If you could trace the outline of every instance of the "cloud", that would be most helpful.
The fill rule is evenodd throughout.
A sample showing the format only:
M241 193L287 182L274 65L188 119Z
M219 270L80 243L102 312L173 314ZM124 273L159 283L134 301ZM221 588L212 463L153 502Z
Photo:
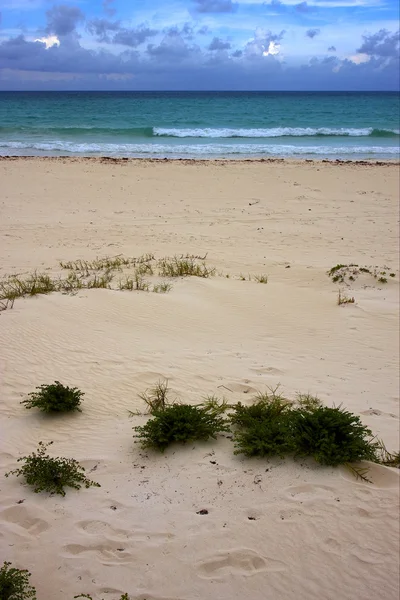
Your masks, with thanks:
M398 58L399 56L399 31L392 34L385 29L381 29L377 33L370 35L363 35L363 43L357 51L358 53L365 54L370 56Z
M133 29L121 28L114 36L111 43L119 44L135 48L146 41L149 38L157 34L158 32L157 30L153 30L142 25L138 27Z
M124 48L85 48L83 39L73 35L61 37L59 43L47 48L45 43L28 41L22 34L0 42L0 89L148 89L193 90L198 89L279 90L374 90L385 89L396 90L399 85L399 73L397 57L387 55L386 43L391 44L392 33L373 33L363 37L361 47L367 43L370 54L363 52L342 60L335 56L327 56L323 59L314 58L306 64L290 65L287 58L283 63L278 45L286 35L284 31L271 32L260 28L242 48L235 48L228 52L209 51L184 38L181 33L185 28L180 26L177 32L164 33L161 42L143 45L141 52L131 45ZM118 31L109 32L111 43L116 33L125 29L121 27ZM220 37L219 42L227 43Z
M134 48L145 42L147 39L157 34L158 30L153 30L142 24L135 28L126 28L122 27L119 21L110 21L106 19L93 19L87 23L87 29L92 35L96 36L97 41L104 43L117 44L123 45Z
M208 26L204 25L198 29L197 33L201 35L206 35L210 33L210 30Z
M50 48L55 45L59 46L60 42L57 36L51 35L49 35L49 36L36 39L33 41L42 43L45 45L46 49Z
M328 48L328 52L336 52L336 48L335 46L331 46Z
M97 41L111 43L110 33L120 31L121 27L119 21L110 21L106 19L97 18L90 20L87 24L87 28L88 32L96 37Z
M306 32L306 36L312 39L318 35L320 34L320 29L316 28L312 29L308 29Z
M75 29L78 23L84 20L84 15L78 7L63 5L57 5L46 12L47 22L46 33L53 34L59 36L65 36L71 34Z
M194 0L196 11L200 13L231 13L237 11L238 4L232 2L232 0Z
M104 13L111 17L115 15L117 11L116 10L114 6L114 0L103 0L102 5L102 6Z
M315 12L316 9L315 6L311 6L305 1L302 2L296 5L294 5L294 10L299 13L306 14L311 12Z
M223 50L227 50L231 48L231 44L227 41L225 42L219 38L215 36L208 47L209 51Z

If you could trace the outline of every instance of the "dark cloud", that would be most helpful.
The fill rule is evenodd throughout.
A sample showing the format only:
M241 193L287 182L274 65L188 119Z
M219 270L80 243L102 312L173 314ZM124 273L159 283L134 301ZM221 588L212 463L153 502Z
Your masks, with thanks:
M223 50L227 50L231 48L231 44L227 41L225 42L219 38L215 36L208 47L209 51Z
M200 13L229 13L237 11L238 4L233 2L230 0L194 0L196 11Z
M208 26L203 26L198 29L197 33L201 35L206 35L210 33L210 30Z
M123 45L134 48L145 42L147 39L157 34L158 30L153 30L142 24L135 28L127 28L121 27L120 21L110 21L106 19L93 19L87 23L87 30L96 37L97 41L104 43L117 44Z
M311 39L315 38L316 36L320 34L320 29L315 28L313 29L308 29L306 32L306 36L310 38Z
M271 0L271 2L267 3L264 4L264 6L274 10L278 12L286 12L287 8L287 6L279 0Z
M305 1L302 2L294 6L294 10L297 12L304 14L311 13L309 12L313 12L317 9L313 6L311 6Z
M118 53L103 49L95 50L82 47L80 39L72 35L62 38L60 45L47 49L43 43L27 41L22 35L0 42L0 62L2 69L0 80L0 89L105 89L204 90L208 89L223 90L347 90L396 90L399 85L398 59L388 55L381 45L390 40L393 34L372 34L364 39L362 45L370 43L370 60L357 65L352 60L341 60L334 56L329 56L322 60L315 58L306 65L291 67L274 56L264 56L262 50L269 41L279 42L285 32L275 33L258 30L254 37L252 51L238 50L232 53L203 51L180 35L165 35L159 44L148 44L142 54L130 47Z
M58 36L63 36L71 34L75 29L79 22L84 20L84 15L78 7L63 5L57 5L46 11L47 23L46 32L50 34L54 34Z
M328 52L336 52L336 48L335 46L331 46L328 48Z
M357 52L366 54L370 56L399 58L399 30L393 34L384 29L380 29L377 33L370 35L363 35L362 37L364 41L360 48L357 49Z
M114 0L103 0L102 5L103 11L109 16L113 17L116 13L117 12L114 6Z
M187 22L180 28L176 26L171 27L164 30L164 33L170 36L180 36L188 40L190 40L194 38L194 30L193 26L189 23Z
M125 28L121 28L114 36L111 43L119 44L134 48L138 47L139 45L143 43L149 38L157 34L159 32L143 26L138 26L140 27L129 29Z
M87 24L87 29L90 34L96 37L97 41L111 43L110 33L119 31L121 29L119 21L110 21L106 19L97 18L90 20Z

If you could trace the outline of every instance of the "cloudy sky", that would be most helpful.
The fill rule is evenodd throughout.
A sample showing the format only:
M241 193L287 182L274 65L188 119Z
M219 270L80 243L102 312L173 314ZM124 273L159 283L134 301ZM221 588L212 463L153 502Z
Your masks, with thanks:
M60 3L49 0L0 0L0 90L36 89L207 90L396 90L399 86L399 13L397 0L268 0L66 0Z

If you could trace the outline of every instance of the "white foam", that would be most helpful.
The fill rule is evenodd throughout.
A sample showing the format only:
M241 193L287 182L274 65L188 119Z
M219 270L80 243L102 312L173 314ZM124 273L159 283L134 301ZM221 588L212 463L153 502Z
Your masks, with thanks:
M25 142L0 142L0 155L6 155L11 153L23 155L35 153L44 155L61 154L90 155L125 156L138 157L169 157L173 158L186 157L203 157L268 156L279 156L283 157L300 156L338 157L343 156L370 156L379 157L388 156L399 157L399 148L391 146L384 147L378 146L303 146L272 144L248 144L244 143L232 144L167 144L147 143L141 144L91 143L76 143L71 141Z
M168 128L153 127L153 134L156 136L174 137L183 138L187 137L204 138L233 138L237 137L260 138L269 138L290 136L295 137L305 137L322 135L329 136L341 136L362 137L371 135L374 130L373 128L303 128L287 127L265 128L252 128L248 129L240 128ZM386 131L399 134L397 130L388 130Z

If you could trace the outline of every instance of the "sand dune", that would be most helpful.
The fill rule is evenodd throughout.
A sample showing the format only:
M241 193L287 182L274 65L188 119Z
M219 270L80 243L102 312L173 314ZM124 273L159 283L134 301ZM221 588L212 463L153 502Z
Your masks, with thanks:
M295 600L351 600L355 598L397 600L399 593L399 471L374 464L369 471L373 484L359 482L344 468L323 468L310 461L244 459L233 455L232 441L223 435L215 442L168 449L163 456L144 451L134 442L132 426L145 422L145 417L129 417L128 411L143 408L138 394L161 378L168 378L172 392L182 401L199 402L207 394L223 395L230 401L249 402L256 392L280 384L285 394L293 398L297 391L315 393L329 406L342 404L357 414L393 451L399 448L399 363L398 166L307 163L174 163L28 159L0 162L1 200L1 276L38 270L60 274L59 261L122 254L133 257L151 251L158 257L180 253L207 254L207 262L218 269L217 277L176 279L169 294L107 290L81 290L74 296L58 294L17 300L12 310L0 312L1 375L0 472L15 468L17 458L35 449L38 441L54 440L52 454L77 458L102 488L68 492L66 498L36 495L16 478L0 478L0 558L30 569L39 600L68 600L81 591L112 600L125 591L135 600ZM57 380L84 390L83 413L51 418L24 409L19 403L36 385ZM357 299L355 305L337 306L338 287L325 272L339 262L389 268L396 276L383 285L369 276L360 277L344 291ZM269 274L266 286L248 278L248 274Z

